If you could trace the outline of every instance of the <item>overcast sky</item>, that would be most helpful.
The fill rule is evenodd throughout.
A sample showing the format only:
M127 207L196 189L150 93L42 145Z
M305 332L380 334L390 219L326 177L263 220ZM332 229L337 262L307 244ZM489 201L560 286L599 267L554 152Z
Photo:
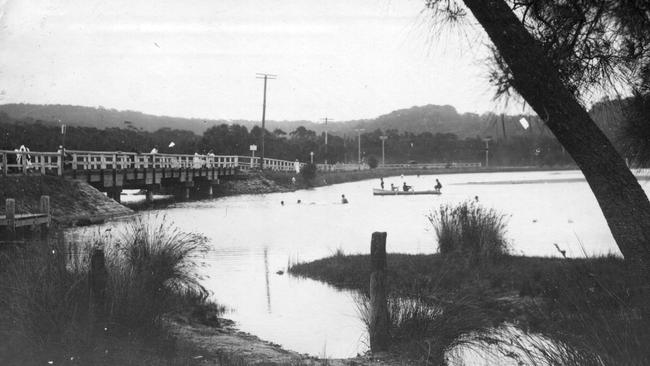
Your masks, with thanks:
M202 118L261 119L262 81L255 78L257 72L277 74L277 80L269 81L267 118L277 120L317 120L326 116L339 120L372 118L396 109L428 104L451 104L461 112L503 111L503 106L492 101L493 92L486 78L484 38L480 29L453 30L442 34L431 30L433 22L424 10L424 0L176 0L0 0L0 103L18 103L69 104L135 110L153 114ZM510 111L521 111L520 105Z

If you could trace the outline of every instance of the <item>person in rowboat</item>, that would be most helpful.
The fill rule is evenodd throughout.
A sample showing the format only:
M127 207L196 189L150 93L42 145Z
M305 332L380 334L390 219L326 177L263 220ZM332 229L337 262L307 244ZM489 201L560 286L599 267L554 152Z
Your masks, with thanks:
M407 185L405 181L403 184L403 191L406 192L407 192L412 189L412 186Z
M380 186L383 191L384 188L384 183L383 178L380 178Z

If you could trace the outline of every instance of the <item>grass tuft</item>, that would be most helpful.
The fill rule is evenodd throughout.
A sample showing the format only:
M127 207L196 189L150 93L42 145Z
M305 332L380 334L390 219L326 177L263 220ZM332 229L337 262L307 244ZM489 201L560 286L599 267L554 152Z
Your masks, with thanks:
M507 223L506 216L497 212L493 209L484 207L473 201L466 201L455 206L451 205L443 205L437 210L432 212L427 216L436 233L439 252L444 255L454 255L466 258L472 264L494 260L509 254L509 244L505 238Z
M56 364L135 364L159 364L165 360L177 359L178 355L174 339L170 337L163 325L164 316L184 308L207 306L207 292L199 282L196 272L201 257L207 250L207 239L200 235L180 231L164 218L136 218L120 233L111 235L107 230L102 236L73 243L66 242L61 235L12 247L0 248L0 340L0 364L45 364L50 361ZM100 309L93 303L89 289L89 256L98 247L105 252L106 286L104 308ZM178 362L189 365L193 362Z

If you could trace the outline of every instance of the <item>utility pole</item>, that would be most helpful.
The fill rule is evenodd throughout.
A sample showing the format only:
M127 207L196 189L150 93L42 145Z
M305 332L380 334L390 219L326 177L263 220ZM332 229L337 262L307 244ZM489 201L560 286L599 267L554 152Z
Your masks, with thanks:
M489 165L489 143L490 139L488 138L482 140L485 142L485 167L487 168Z
M266 104L266 100L267 80L272 80L276 79L277 75L262 73L256 73L256 79L263 79L264 81L263 107L262 118L261 144L260 170L264 170L265 148L265 144L264 140L265 136L265 120Z
M325 122L325 164L329 163L328 162L327 157L328 159L328 137L327 122L330 121L334 121L334 120L327 117L324 118L320 120Z
M365 129L361 128L355 129L356 132L358 132L358 161L359 167L361 164L361 153L360 142L361 132L365 131Z
M385 151L384 146L385 148L385 142L389 136L383 135L379 137L381 139L382 143L382 165L385 165Z

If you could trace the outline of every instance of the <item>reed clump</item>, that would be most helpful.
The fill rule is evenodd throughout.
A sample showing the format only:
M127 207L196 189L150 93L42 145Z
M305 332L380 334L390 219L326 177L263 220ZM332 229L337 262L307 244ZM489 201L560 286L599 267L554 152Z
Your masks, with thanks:
M45 364L50 361L55 364L157 364L174 357L176 349L173 339L166 331L163 320L168 315L185 307L208 305L206 289L200 284L197 271L201 257L207 250L207 239L201 235L182 232L164 218L135 218L125 229L113 234L108 231L79 243L66 240L62 234L43 240L0 249L0 340L0 364ZM104 249L106 266L105 297L100 310L93 302L89 288L90 255L97 248Z
M204 303L209 293L199 282L200 278L197 272L201 257L208 251L207 238L202 235L182 231L165 219L139 217L129 223L123 232L117 236L112 245L107 246L107 266L110 270L108 291L110 300L107 304L109 316L118 324L128 323L129 326L148 330L152 327L159 327L163 316L190 303Z
M443 255L465 257L470 263L493 261L508 254L510 246L505 237L507 229L507 216L499 213L493 209L485 207L473 201L466 201L456 205L442 205L427 216L436 233L439 252Z

